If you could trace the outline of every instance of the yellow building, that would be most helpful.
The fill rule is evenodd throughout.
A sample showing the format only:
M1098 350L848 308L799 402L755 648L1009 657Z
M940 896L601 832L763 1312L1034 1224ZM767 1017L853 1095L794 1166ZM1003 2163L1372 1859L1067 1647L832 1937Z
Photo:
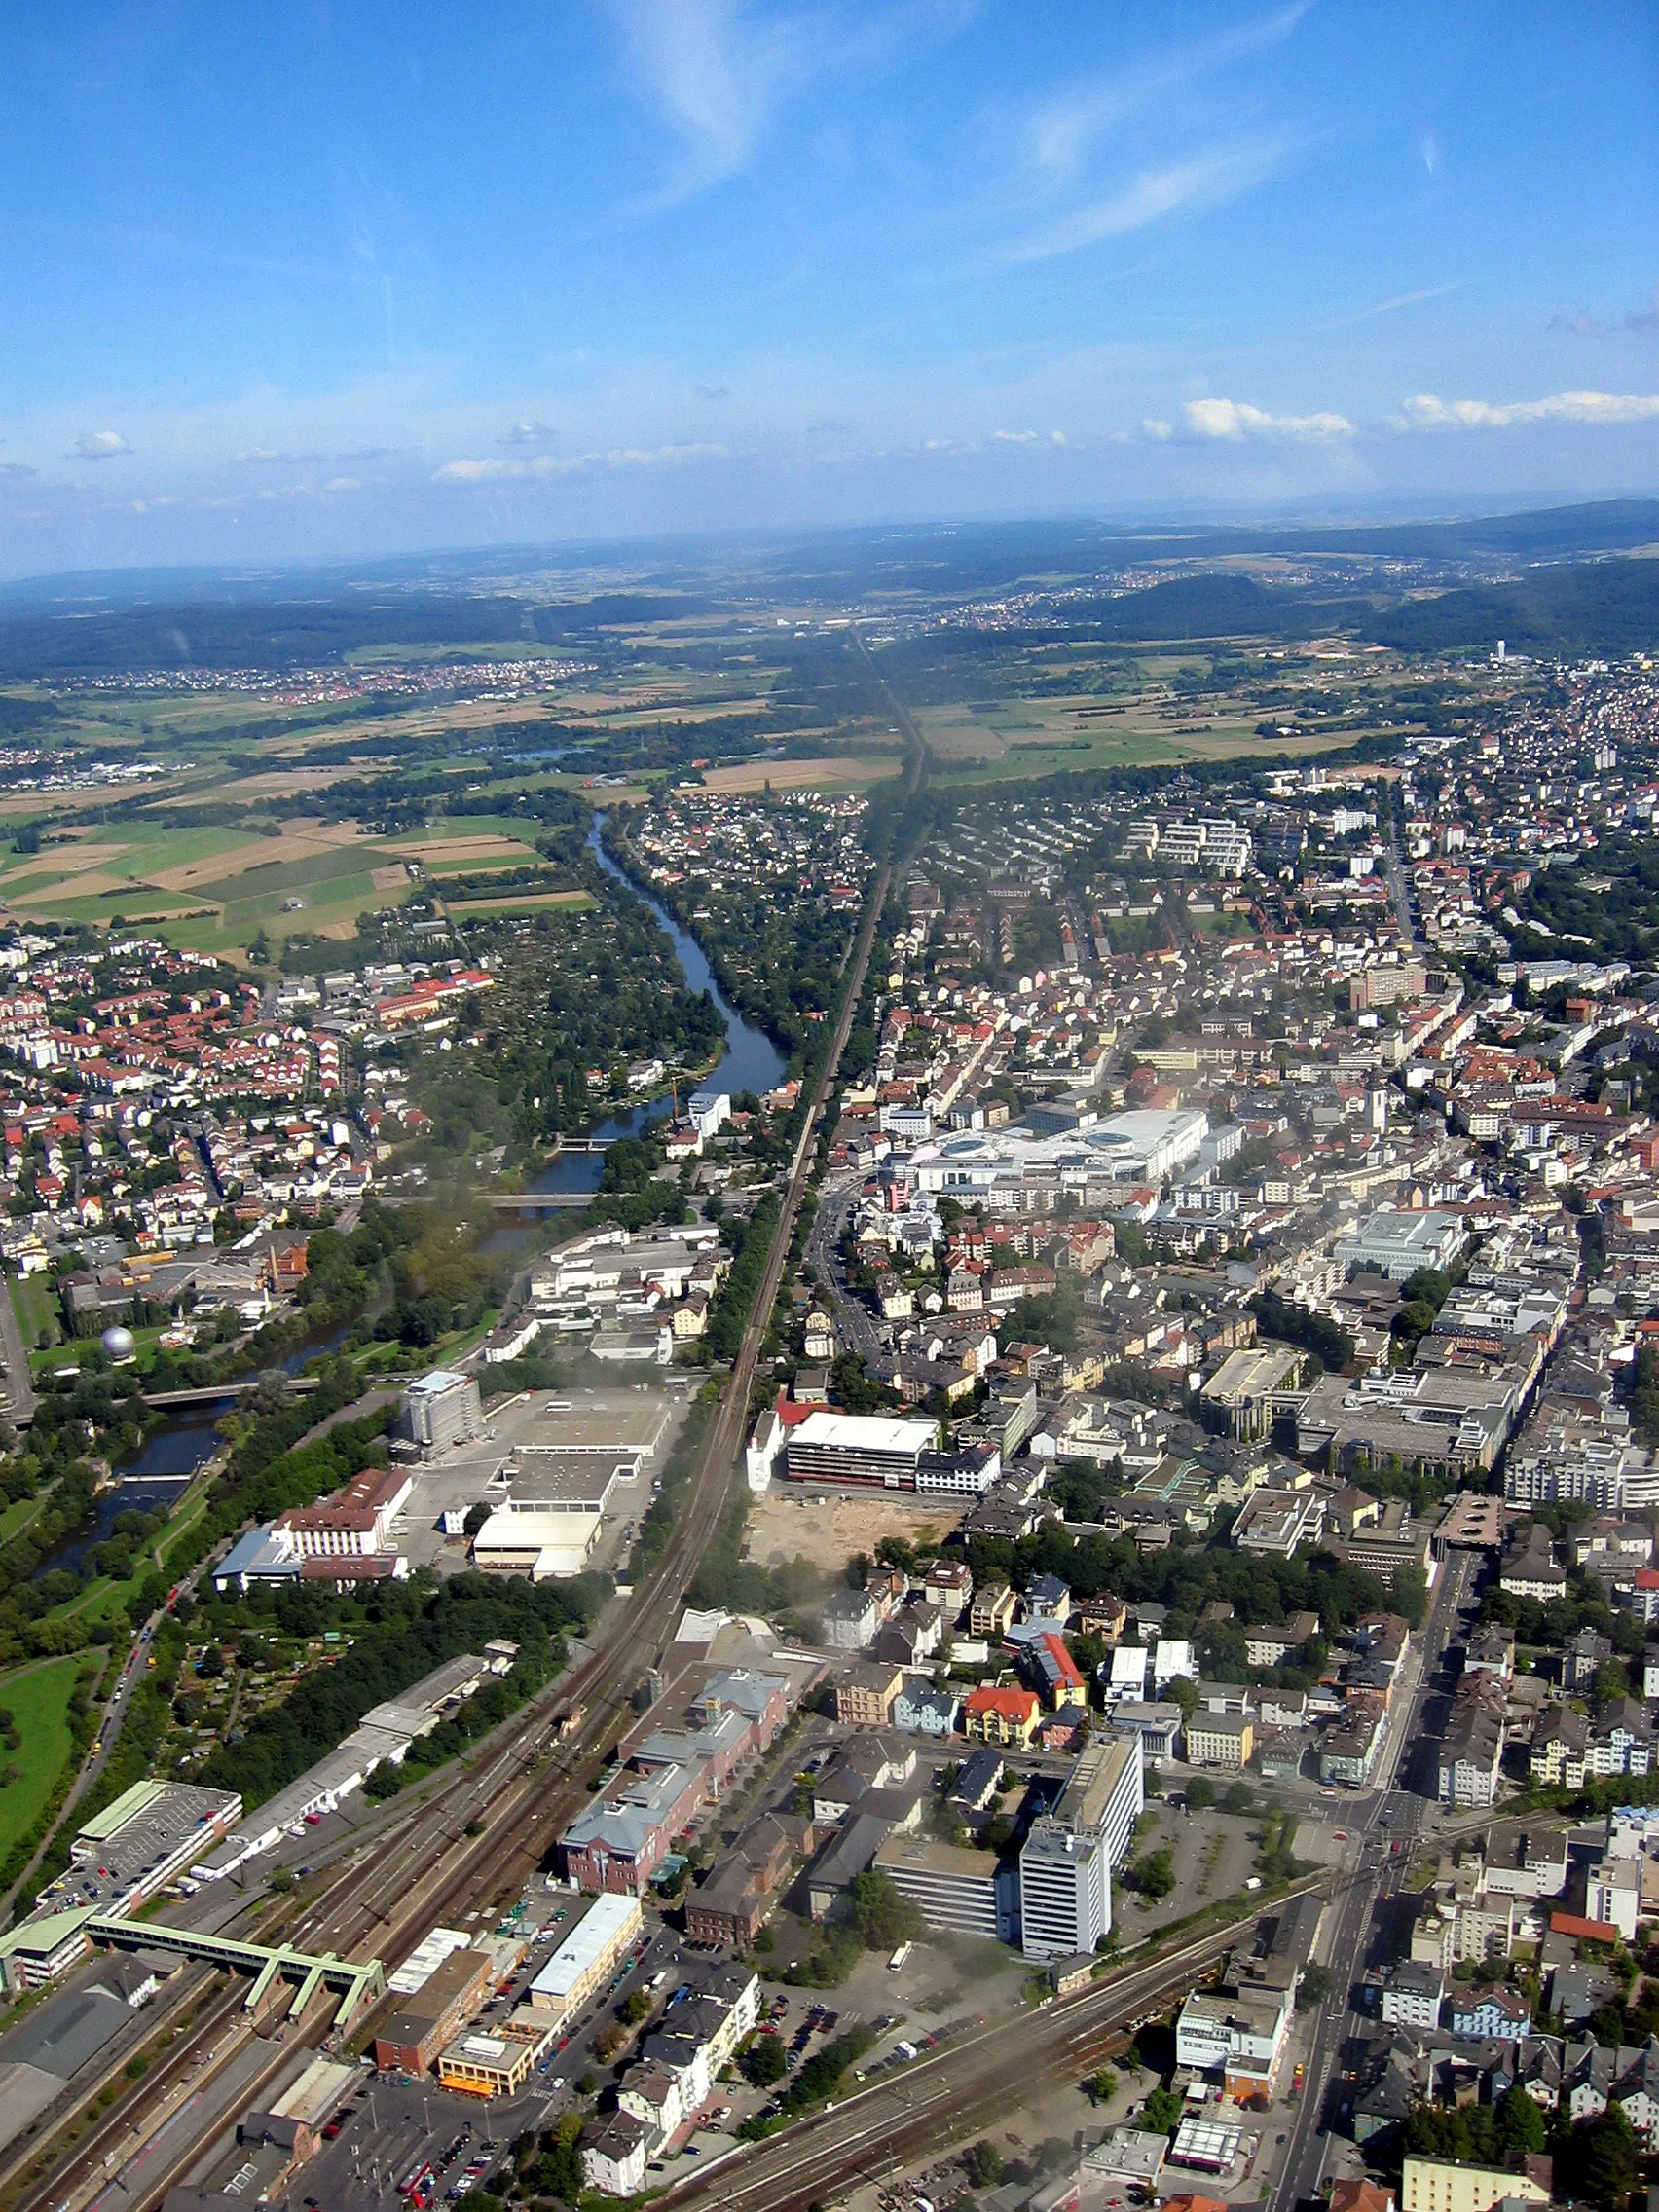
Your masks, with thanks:
M970 1607L970 1633L977 1638L1001 1639L1013 1622L1017 1605L1015 1595L1007 1585L992 1583L974 1592Z
M1253 1748L1253 1724L1247 1716L1229 1714L1208 1714L1199 1709L1189 1717L1185 1730L1187 1759L1190 1764L1219 1768L1229 1771L1242 1771L1250 1758Z
M1501 2199L1511 2198L1536 2204L1548 2204L1551 2191L1529 2175L1460 2163L1437 2157L1408 2155L1404 2160L1400 2204L1402 2212L1490 2212Z
M487 2031L475 2029L463 2033L438 2056L438 2078L441 2086L487 2098L514 2094L525 2085L535 2066L555 2046L559 2025L522 2008L505 2022Z
M996 1687L974 1690L966 1701L963 1727L970 1740L1010 1747L1027 1748L1043 1714L1040 1701L1032 1691L1016 1688Z
M856 1663L845 1670L835 1684L836 1716L841 1726L881 1728L890 1725L894 1704L904 1679L901 1669L880 1662Z

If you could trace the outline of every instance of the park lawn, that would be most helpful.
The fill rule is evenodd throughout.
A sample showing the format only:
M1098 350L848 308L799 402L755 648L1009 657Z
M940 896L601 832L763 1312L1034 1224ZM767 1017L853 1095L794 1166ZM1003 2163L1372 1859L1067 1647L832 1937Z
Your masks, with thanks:
M13 1308L25 1346L35 1346L43 1330L53 1345L58 1343L62 1335L57 1302L47 1287L48 1278L42 1274L13 1279L9 1287Z
M0 1514L0 1544L7 1542L23 1531L44 1509L51 1493L48 1489L31 1497L9 1502Z
M74 1745L67 1708L81 1670L81 1658L71 1655L35 1663L0 1677L0 1703L11 1711L22 1741L19 1752L4 1754L7 1761L20 1769L19 1778L0 1790L0 1859L25 1834L47 1805Z
M97 1346L99 1338L90 1337L66 1343L60 1342L51 1349L30 1351L30 1364L33 1375L51 1374L58 1368L81 1364L83 1355L90 1356ZM170 1320L164 1323L148 1324L132 1331L136 1363L141 1372L153 1364L153 1357L161 1337L174 1326Z
M1356 743L1363 732L1355 730L1333 735L1262 739L1250 728L1225 729L1217 719L1208 730L1186 732L1176 729L1145 734L1120 728L1055 742L1004 739L981 722L977 731L962 721L946 732L943 755L935 747L933 734L924 728L938 779L953 784L1023 780L1035 777L1114 768L1170 765L1183 761L1263 758L1343 750Z

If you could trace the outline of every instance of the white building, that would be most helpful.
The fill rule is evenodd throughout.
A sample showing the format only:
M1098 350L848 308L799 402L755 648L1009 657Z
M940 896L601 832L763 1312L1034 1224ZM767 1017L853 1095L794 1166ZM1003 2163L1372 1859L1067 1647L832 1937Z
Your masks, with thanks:
M404 1390L403 1409L410 1434L424 1458L434 1455L456 1442L478 1437L483 1427L479 1386L473 1378L450 1371L434 1370Z
M1358 1270L1382 1274L1395 1282L1405 1281L1419 1268L1445 1270L1462 1249L1468 1237L1461 1214L1440 1209L1401 1210L1380 1208L1335 1243L1335 1259L1346 1273Z
M1605 1858L1586 1878L1586 1918L1615 1927L1627 1943L1634 1940L1641 1900L1641 1862L1636 1858Z
M1382 1984L1381 2014L1385 2024L1432 2030L1439 2025L1442 2003L1446 1992L1443 1972L1435 1966L1407 1959L1396 1963Z
M1052 1811L1032 1822L1020 1858L1020 1908L1022 1948L1027 1958L1070 1957L1091 1951L1112 1927L1111 1869L1123 1857L1144 1803L1143 1749L1139 1735L1115 1735L1090 1743L1080 1755Z
M968 1198L986 1194L1001 1181L1047 1173L1066 1188L1085 1190L1090 1180L1161 1185L1198 1157L1209 1128L1202 1111L1151 1109L1120 1113L1088 1126L1061 1134L1042 1135L1020 1128L963 1133L917 1147L910 1167L922 1191Z
M1176 2021L1176 2064L1221 2080L1228 2095L1274 2094L1279 2065L1288 2041L1294 1994L1288 1990L1240 1996L1223 1991L1200 1991L1188 1998Z
M746 1449L745 1471L749 1489L756 1495L763 1494L768 1491L788 1441L788 1430L775 1408L767 1408L759 1417Z
M705 1141L715 1135L720 1127L730 1120L733 1102L728 1092L701 1089L691 1094L686 1105L686 1119Z

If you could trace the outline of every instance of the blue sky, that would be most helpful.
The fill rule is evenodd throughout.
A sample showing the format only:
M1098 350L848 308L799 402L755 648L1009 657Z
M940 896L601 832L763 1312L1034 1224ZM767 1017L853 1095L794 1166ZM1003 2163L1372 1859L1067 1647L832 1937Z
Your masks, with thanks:
M159 1L32 12L13 4L0 103L0 573L116 563L291 557L657 531L956 514L1248 510L1312 498L1358 510L1407 497L1426 506L1659 486L1659 11L1618 0L1292 0L1282 7L1083 0L495 0L489 7Z

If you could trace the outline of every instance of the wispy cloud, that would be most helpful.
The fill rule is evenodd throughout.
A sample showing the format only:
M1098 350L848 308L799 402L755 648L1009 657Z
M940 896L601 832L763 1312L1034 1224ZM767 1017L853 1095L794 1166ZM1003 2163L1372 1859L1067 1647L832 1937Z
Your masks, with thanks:
M1275 415L1249 403L1219 397L1187 402L1184 413L1188 434L1203 440L1234 442L1259 438L1304 440L1321 440L1354 435L1354 425L1341 414L1323 411L1308 415ZM1168 435L1168 424L1152 431L1153 436Z
M999 428L990 432L990 442L994 444L1030 447L1039 445L1063 446L1067 443L1064 433L1057 429L1044 433L1029 428L1015 431Z
M760 22L749 17L738 0L624 0L618 11L625 28L629 57L644 89L681 137L684 159L659 198L668 203L688 198L740 172L750 162L784 92L804 76L812 41L796 36L793 22Z
M1364 322L1456 293L1465 287L1467 279L1459 279L1397 294L1360 310L1333 319L1322 326L1327 329L1338 329Z
M1129 123L1164 106L1172 93L1217 70L1269 50L1290 36L1313 1L1299 1L1209 39L1158 55L1118 74L1087 82L1040 107L1030 120L1029 137L1037 165L1059 183L1079 178L1101 141Z
M551 426L538 421L515 423L503 435L500 442L507 447L540 447L553 443L557 434Z
M82 431L76 439L72 454L76 458L92 461L129 456L132 450L126 438L119 432L112 429L95 431Z
M1479 399L1443 400L1433 394L1419 394L1408 399L1401 410L1402 426L1417 429L1501 428L1543 423L1595 426L1619 426L1659 420L1659 395L1618 394L1584 390L1562 392L1528 401L1494 403Z
M1039 227L1005 249L999 259L1014 266L1063 256L1172 218L1217 209L1282 171L1294 150L1289 139L1282 135L1222 144L1181 161L1144 170L1101 198L1090 201Z
M627 59L640 92L660 111L682 143L682 161L667 182L644 203L650 208L676 204L741 173L755 158L781 107L803 87L854 66L871 67L906 46L952 35L977 13L977 0L893 0L851 28L843 12L822 7L764 13L747 0L610 0L623 30Z

